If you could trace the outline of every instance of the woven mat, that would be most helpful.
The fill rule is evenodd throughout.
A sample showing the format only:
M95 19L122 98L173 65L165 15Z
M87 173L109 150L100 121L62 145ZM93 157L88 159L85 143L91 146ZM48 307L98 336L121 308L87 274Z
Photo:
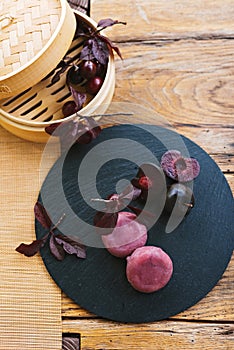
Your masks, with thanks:
M15 248L22 242L29 243L35 238L33 207L40 187L39 174L40 163L43 145L35 144L21 140L5 131L0 126L0 144L1 148L0 159L0 195L1 199L0 210L0 323L0 350L38 350L62 350L61 298L61 292L50 277L44 266L39 254L33 257L28 258L16 252Z

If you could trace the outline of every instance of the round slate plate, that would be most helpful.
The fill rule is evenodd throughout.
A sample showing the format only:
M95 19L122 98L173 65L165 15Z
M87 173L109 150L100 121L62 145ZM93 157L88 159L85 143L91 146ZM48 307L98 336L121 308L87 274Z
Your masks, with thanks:
M223 174L213 160L198 146L186 138L170 130L155 126L139 125L122 125L104 129L98 138L88 145L74 145L65 156L60 157L47 176L41 189L39 197L55 222L64 211L66 216L59 228L62 233L66 233L88 242L92 242L93 247L87 247L87 259L79 259L73 255L67 255L62 262L56 260L52 255L47 244L41 251L42 258L50 274L59 287L80 306L99 316L116 321L140 323L160 320L179 313L195 304L207 294L216 284L224 272L231 257L233 249L233 222L234 204L232 194ZM195 207L171 233L164 233L169 218L164 213L149 231L147 245L159 246L167 252L173 260L174 268L173 276L167 286L155 293L146 294L135 291L128 282L125 274L126 260L113 257L104 249L95 247L100 243L92 227L88 229L77 223L76 217L91 225L95 211L82 197L81 192L85 192L92 196L91 189L94 175L99 195L103 198L114 192L116 183L122 179L130 179L135 176L139 165L151 157L146 153L149 149L159 160L167 149L187 149L190 155L200 162L201 172L194 182ZM46 232L36 220L36 230L37 238L41 238ZM86 164L88 173L82 179L82 187L80 189L79 174Z

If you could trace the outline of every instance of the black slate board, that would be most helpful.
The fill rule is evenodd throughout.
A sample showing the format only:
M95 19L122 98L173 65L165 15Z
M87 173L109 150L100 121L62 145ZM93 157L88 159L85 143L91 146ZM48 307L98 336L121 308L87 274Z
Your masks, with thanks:
M140 293L133 289L127 281L125 274L126 261L112 256L104 249L91 247L87 247L87 258L83 260L67 255L62 262L57 261L50 253L48 245L41 250L41 254L46 267L54 280L63 291L80 306L99 316L115 321L140 323L165 319L178 313L194 305L208 293L216 284L223 274L232 255L234 239L234 227L233 223L234 203L232 194L224 176L213 160L196 144L172 131L155 126L127 125L121 125L103 130L99 137L88 145L74 145L65 157L61 157L55 164L49 173L41 189L39 196L55 221L63 212L66 205L72 209L61 225L61 231L67 230L66 224L70 219L69 234L77 234L80 240L90 234L91 239L97 236L94 231L80 232L80 228L75 219L72 226L73 214L92 225L94 210L83 199L80 192L78 177L81 163L92 149L94 152L94 166L97 166L96 158L101 157L102 166L97 173L97 189L103 198L114 191L116 182L121 179L131 179L136 173L138 167L133 161L138 156L140 165L143 160L144 156L130 147L124 150L128 159L118 158L105 162L105 153L115 152L106 147L102 147L102 155L96 146L105 145L104 141L120 138L137 142L153 152L159 160L168 147L178 149L180 142L178 138L183 141L191 156L199 161L201 168L200 174L194 182L194 191L196 203L191 212L172 233L165 233L165 228L168 220L168 216L162 215L155 225L150 229L147 244L161 247L171 256L174 266L174 272L172 278L166 287L157 292L149 294ZM46 232L36 220L36 233L38 239ZM59 199L61 190L58 184L59 172L61 176L65 201ZM87 175L87 192L90 187L91 169L89 164ZM120 148L124 146L124 142L117 141Z

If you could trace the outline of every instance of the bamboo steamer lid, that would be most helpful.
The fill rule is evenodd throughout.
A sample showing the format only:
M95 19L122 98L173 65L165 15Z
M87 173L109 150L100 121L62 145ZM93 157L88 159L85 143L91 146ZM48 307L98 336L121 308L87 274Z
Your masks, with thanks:
M21 92L37 83L54 69L61 60L67 51L72 41L76 28L76 24L75 15L66 0L5 0L0 2L0 100L7 98Z
M61 75L59 80L53 83L51 80L56 70L54 68L49 74L36 84L14 96L0 101L0 125L13 134L23 139L35 142L40 142L44 143L48 141L50 137L45 131L45 127L54 123L57 123L74 118L74 115L64 118L62 111L62 107L65 102L72 100L71 93L66 83L66 73ZM113 54L110 54L103 83L98 93L94 96L87 94L87 100L82 108L79 112L79 115L87 116L100 115L104 114L108 108L113 96L115 87L115 66ZM69 57L70 63L76 61L83 46L83 38L78 36L73 38L72 42L65 56ZM83 22L93 29L97 28L97 23L85 14L77 10L73 10L77 23Z

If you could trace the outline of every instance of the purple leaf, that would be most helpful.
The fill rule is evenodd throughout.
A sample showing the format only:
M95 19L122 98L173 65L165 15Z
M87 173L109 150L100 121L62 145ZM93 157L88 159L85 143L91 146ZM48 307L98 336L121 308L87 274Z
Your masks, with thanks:
M21 243L16 249L16 251L22 254L23 254L28 257L34 256L44 245L48 236L48 233L46 236L41 239L37 240L35 240L31 243L29 244Z
M78 133L78 137L77 142L81 144L87 144L89 143L99 135L101 131L101 129L97 122L91 117L83 117L84 119L84 121L80 122L79 127Z
M99 33L98 37L109 46L112 51L114 50L121 59L123 59L123 58L119 49L116 45L114 45L110 39L105 36L104 36L100 34Z
M119 196L120 200L131 200L129 201L135 200L140 196L142 191L140 191L142 190L131 185L129 185Z
M52 223L50 218L46 211L46 210L42 204L38 201L37 201L34 207L34 211L35 217L40 223L44 228L49 229L50 229Z
M117 223L118 217L118 212L110 213L105 212L97 211L94 217L94 224L97 228L104 229L106 230L100 230L100 234L102 235L106 235L111 233L115 227Z
M80 54L80 60L90 60L94 59L94 56L92 52L92 46L94 45L84 45L84 46L81 51ZM90 42L93 42L93 39L90 39Z
M61 247L65 250L64 251L71 255L74 254L79 258L86 258L86 251L85 246L80 243L77 241L67 236L61 235L60 234L55 236L55 239L58 245L63 246Z
M104 30L104 28L112 26L116 24L121 24L125 25L128 23L124 22L121 22L117 20L113 20L110 18L105 18L107 19L103 19L99 21L97 25L98 27L102 27Z
M53 84L57 83L60 79L60 75L66 71L69 66L69 65L65 60L61 60L59 64L57 65L56 70L57 70L53 76L51 80L52 85Z
M102 40L102 36L97 35L93 40L92 51L92 52L94 56L100 63L104 65L108 63L107 62L109 57L109 50L108 46L106 42Z
M97 122L91 117L88 117L87 119L86 117L86 121L88 125L90 131L92 135L92 139L94 139L98 137L101 132L102 129L101 128Z
M57 260L62 261L65 257L65 253L62 247L56 242L54 234L52 234L50 238L49 244L50 250L53 255Z
M67 121L63 122L57 131L58 132L56 132L60 139L61 145L61 150L62 152L66 151L77 141L79 128L79 124L80 122L76 120L69 120L71 121Z
M83 106L83 105L85 102L87 97L86 94L76 91L72 86L70 86L70 90L72 94L72 95L77 107L77 110L80 110Z
M57 128L61 123L53 123L46 127L45 128L46 133L50 134L48 135L58 136L55 131Z
M68 65L65 65L57 71L54 75L51 80L52 85L53 84L57 83L60 79L60 75L66 71L68 67Z

